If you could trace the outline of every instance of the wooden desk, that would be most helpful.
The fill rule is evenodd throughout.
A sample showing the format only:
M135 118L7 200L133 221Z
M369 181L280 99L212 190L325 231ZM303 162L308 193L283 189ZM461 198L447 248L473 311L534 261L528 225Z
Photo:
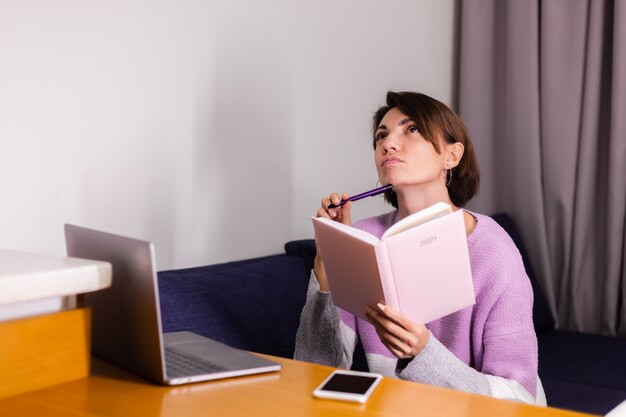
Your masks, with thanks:
M0 398L37 390L56 384L84 378L89 374L90 342L90 312L86 309L75 309L63 300L75 295L107 288L111 285L112 269L109 263L104 262L0 249Z
M284 365L280 372L174 387L157 386L98 359L94 359L91 377L0 400L0 416L120 416L186 416L325 416L433 416L440 417L473 416L480 417L497 416L578 417L586 415L557 409L537 407L392 379L384 379L366 404L346 403L338 401L314 399L310 393L331 372L332 368L287 359L270 357Z

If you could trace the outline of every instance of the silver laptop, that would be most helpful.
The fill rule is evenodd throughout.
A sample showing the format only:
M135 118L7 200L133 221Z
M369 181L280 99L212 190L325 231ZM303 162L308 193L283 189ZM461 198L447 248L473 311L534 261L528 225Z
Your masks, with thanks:
M274 371L280 370L281 365L251 353L234 348L191 332L162 333L157 276L155 263L154 246L148 242L67 224L65 224L65 236L68 256L110 262L113 272L112 286L107 289L85 294L84 303L92 309L92 353L158 383L173 385Z

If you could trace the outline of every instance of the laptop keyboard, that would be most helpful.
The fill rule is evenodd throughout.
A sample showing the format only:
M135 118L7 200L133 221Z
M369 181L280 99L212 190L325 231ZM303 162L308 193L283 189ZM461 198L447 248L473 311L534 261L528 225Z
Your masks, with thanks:
M198 357L189 356L172 349L165 347L165 357L167 373L168 377L172 378L179 377L207 374L224 371L229 369L221 365L197 358Z

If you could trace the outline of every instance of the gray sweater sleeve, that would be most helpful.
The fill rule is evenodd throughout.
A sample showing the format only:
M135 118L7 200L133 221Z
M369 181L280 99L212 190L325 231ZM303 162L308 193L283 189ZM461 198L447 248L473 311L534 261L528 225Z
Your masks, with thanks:
M342 338L341 319L338 311L332 302L330 293L320 291L317 279L312 270L307 293L306 302L301 314L299 327L296 336L294 358L299 360L338 367L347 368L351 366L353 350L347 349Z
M408 363L402 360L398 361L398 365L396 369L396 375L402 379L437 386L455 389L477 394L491 395L491 389L487 376L466 365L452 353L431 334L425 348Z

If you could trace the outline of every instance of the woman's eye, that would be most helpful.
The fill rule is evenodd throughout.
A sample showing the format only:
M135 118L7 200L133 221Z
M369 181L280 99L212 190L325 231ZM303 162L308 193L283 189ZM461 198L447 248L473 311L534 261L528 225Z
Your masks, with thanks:
M419 131L417 127L415 126L411 126L407 128L410 133L419 133Z
M387 133L386 132L382 132L376 135L376 141L380 141L385 139L387 137Z

